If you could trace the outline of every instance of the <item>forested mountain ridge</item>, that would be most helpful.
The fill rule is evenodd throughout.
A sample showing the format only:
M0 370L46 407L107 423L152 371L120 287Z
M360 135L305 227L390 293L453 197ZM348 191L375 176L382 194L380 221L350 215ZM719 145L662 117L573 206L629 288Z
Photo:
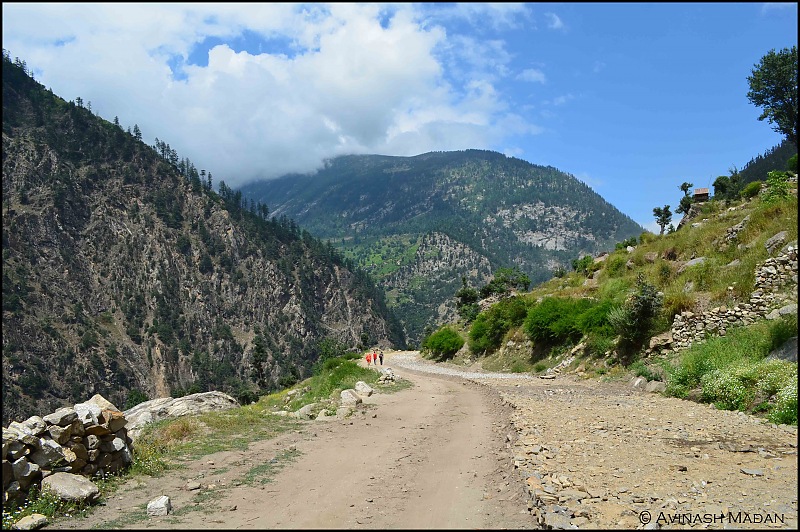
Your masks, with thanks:
M268 219L266 207L247 208L240 195L221 184L219 195L211 190L210 177L203 183L196 169L167 150L159 151L143 143L137 126L133 134L96 116L78 100L68 103L30 78L23 63L13 62L3 53L3 423L85 400L97 392L122 408L132 396L148 398L214 389L225 391L244 400L307 376L322 351L334 344L357 349L361 344L404 345L403 333L370 276L288 218Z
M411 157L353 155L334 158L315 174L286 176L241 187L245 197L268 203L275 213L291 216L316 237L327 239L379 279L410 340L419 340L425 326L434 327L454 316L453 294L460 288L462 275L474 286L486 283L498 267L517 267L527 274L534 284L549 279L559 267L568 268L572 260L581 255L613 248L615 243L640 234L644 229L573 176L551 167L540 166L492 151L470 150L454 152L433 152ZM425 242L438 241L438 250L426 248Z

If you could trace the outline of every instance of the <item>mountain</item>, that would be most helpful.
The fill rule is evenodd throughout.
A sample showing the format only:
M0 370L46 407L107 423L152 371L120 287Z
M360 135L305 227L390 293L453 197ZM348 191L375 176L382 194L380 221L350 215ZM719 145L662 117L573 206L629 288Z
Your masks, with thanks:
M366 345L404 346L403 333L368 274L351 267L350 261L285 217L270 220L263 206L245 209L240 196L220 182L220 194L215 193L192 164L158 141L160 152L142 142L138 125L132 134L94 115L80 102L65 102L30 77L22 61L11 62L4 50L3 71L3 234L3 423L85 400L91 394L100 393L121 408L132 398L150 398L216 389L248 401L260 392L305 378L322 351Z
M787 170L787 163L791 157L797 154L797 149L791 141L784 139L781 143L771 148L751 159L739 172L740 180L742 185L756 181L766 181L768 176L767 173L774 170L783 171Z
M331 243L375 276L387 293L387 301L402 322L409 340L418 342L426 329L454 318L454 294L462 285L462 276L473 286L485 284L498 268L520 268L534 284L549 279L559 267L569 269L572 260L581 255L614 248L615 243L640 234L644 229L574 177L549 166L541 166L491 151L469 150L454 152L433 152L411 157L368 155L342 156L329 161L324 168L311 175L290 175L241 187L242 196L268 204L274 214L292 217L312 234Z

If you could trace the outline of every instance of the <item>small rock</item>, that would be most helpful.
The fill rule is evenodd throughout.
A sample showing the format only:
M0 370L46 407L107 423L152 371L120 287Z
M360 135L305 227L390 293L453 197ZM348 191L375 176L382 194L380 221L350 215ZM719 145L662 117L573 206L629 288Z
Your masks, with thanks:
M764 474L763 470L757 469L755 469L741 468L740 471L745 474L755 476L764 476Z
M162 495L150 501L147 506L147 516L167 516L172 510L171 502L168 496Z
M38 529L48 524L47 517L41 514L35 513L20 519L11 527L16 530L33 530Z

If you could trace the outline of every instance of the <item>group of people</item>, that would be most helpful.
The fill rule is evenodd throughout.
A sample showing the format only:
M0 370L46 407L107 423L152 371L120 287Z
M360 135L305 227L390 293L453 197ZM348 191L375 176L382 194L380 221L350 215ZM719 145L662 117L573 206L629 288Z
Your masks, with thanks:
M378 354L374 351L367 354L366 359L367 365L373 364L374 365L378 365L378 361L380 361L380 365L383 365L383 361L384 355L382 350Z

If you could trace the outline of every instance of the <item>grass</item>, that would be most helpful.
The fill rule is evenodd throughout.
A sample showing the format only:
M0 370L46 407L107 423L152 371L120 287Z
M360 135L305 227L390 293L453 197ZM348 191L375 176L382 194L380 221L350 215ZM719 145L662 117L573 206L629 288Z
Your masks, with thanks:
M774 322L763 321L749 326L729 329L728 335L711 337L685 351L667 371L666 395L684 398L697 397L704 402L712 403L718 408L728 410L738 410L762 414L775 423L797 424L797 364L780 360L769 360L765 357L775 347L780 346L797 327L797 316L790 316Z
M276 457L265 463L252 467L245 476L244 482L250 485L257 484L265 484L271 482L273 476L287 465L297 459L301 453L297 449L282 450Z

